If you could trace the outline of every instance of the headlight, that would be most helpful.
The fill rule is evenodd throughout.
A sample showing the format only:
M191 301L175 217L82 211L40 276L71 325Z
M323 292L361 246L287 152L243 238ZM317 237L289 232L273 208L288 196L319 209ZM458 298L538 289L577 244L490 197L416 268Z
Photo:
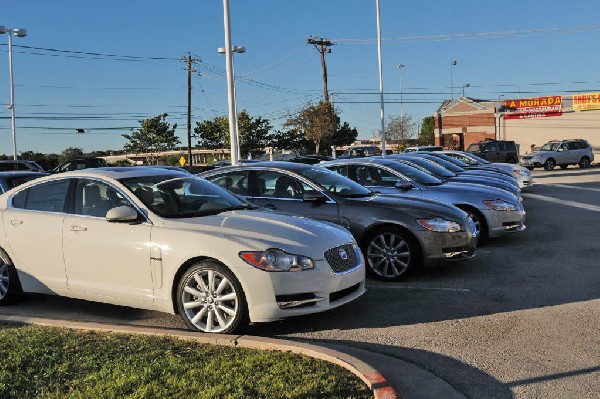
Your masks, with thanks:
M297 271L310 269L314 268L314 262L311 258L299 255L291 254L279 249L270 249L266 251L252 251L240 252L239 255L245 262L261 270L277 272L280 271Z
M483 203L489 208L498 211L513 211L517 209L517 206L513 204L500 199L495 199L497 200L484 200Z
M436 232L457 232L463 230L460 224L453 221L449 221L439 217L429 219L418 219L417 223L428 230Z

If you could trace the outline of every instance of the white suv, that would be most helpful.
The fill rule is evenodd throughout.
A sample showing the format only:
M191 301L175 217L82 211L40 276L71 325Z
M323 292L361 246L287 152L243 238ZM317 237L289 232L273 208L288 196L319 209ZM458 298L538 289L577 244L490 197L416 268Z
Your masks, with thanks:
M521 157L521 164L531 170L536 167L543 167L548 171L553 170L557 165L564 169L571 165L579 165L580 168L587 168L594 160L594 155L591 147L586 140L578 139L573 140L551 141L543 145L540 149L529 154Z

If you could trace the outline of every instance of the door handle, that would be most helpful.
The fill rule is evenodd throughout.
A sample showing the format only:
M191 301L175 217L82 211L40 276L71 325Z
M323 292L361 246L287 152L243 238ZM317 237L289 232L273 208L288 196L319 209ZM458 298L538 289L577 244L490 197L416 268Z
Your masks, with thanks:
M80 232L87 231L87 228L83 226L78 226L74 225L72 226L71 227L71 231L76 232Z
M19 225L23 224L23 221L22 220L18 220L14 219L16 220L10 220L10 224L13 225Z
M273 210L275 210L278 208L273 204L265 204L264 207L265 208Z

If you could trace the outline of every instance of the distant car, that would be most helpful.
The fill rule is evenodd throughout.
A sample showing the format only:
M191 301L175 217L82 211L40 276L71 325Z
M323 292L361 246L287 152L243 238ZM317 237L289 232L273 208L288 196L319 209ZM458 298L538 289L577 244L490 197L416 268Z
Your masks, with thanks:
M365 262L352 235L344 228L327 223L261 210L206 180L178 171L157 168L122 167L89 169L50 176L26 183L0 196L0 305L16 300L22 292L50 294L179 314L190 329L211 333L232 333L243 329L248 322L263 322L326 311L355 300L365 292Z
M218 184L260 206L282 212L323 220L344 226L350 231L359 243L372 276L385 281L394 281L404 278L423 264L429 265L444 261L464 260L474 256L476 242L474 225L465 212L451 205L436 200L382 196L341 175L318 166L286 162L266 162L218 169L201 174L204 178Z
M413 147L408 147L404 149L404 153L414 152L427 151L439 151L443 150L443 146L411 146Z
M471 144L466 150L466 152L476 155L490 162L507 163L511 163L513 164L518 163L519 158L516 145L514 141L487 140L481 141Z
M594 160L594 154L590 144L585 140L575 139L573 140L563 140L551 141L543 145L540 149L522 157L520 164L531 170L537 167L542 167L548 171L553 170L556 166L560 166L564 170L570 165L579 165L580 168L588 168Z
M43 172L44 170L40 165L33 161L25 160L2 160L0 163L0 172L9 171L28 171Z
M337 158L347 158L362 157L373 156L377 156L382 155L382 150L377 146L353 146L346 149L342 155Z
M0 193L3 193L26 182L48 175L48 173L43 172L21 171L17 171L15 172L0 172Z
M61 173L69 171L79 170L91 168L95 168L108 167L107 161L102 158L95 158L91 157L89 158L82 158L72 159L60 165L52 170L51 173Z
M325 162L319 165L349 178L366 187L388 195L431 199L445 202L461 209L469 214L482 238L496 237L525 230L525 211L519 198L508 191L476 184L464 183L445 183L435 177L409 165L400 162L391 157L381 158L349 159Z

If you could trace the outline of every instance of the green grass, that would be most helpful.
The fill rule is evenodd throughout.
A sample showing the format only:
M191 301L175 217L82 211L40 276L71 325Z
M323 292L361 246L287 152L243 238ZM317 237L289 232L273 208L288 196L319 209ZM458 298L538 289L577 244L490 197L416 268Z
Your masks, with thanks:
M198 344L193 342L166 337L153 337L123 334L84 332L66 329L34 326L0 326L0 398L244 398L373 398L372 394L362 381L345 369L326 362L295 354Z

